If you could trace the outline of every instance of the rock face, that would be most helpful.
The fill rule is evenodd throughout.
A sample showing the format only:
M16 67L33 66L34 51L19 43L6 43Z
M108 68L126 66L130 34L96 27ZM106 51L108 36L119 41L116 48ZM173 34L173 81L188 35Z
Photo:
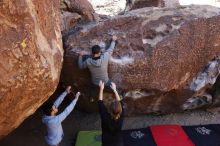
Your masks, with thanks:
M147 7L175 7L179 6L179 0L126 0L126 6L125 11L133 10L142 8Z
M100 0L102 1L94 0L88 0L92 5L94 9L96 12L97 13L103 15L113 16L117 15L123 11L124 11L126 3L126 0Z
M70 29L74 27L81 21L82 17L82 16L77 13L72 13L67 11L63 11L62 14L61 25L61 29L63 33L67 32Z
M207 90L211 88L215 82L219 74L219 61L218 57L220 50L220 9L209 6L190 6L183 8L147 8L131 11L122 16L118 16L100 23L83 27L76 29L74 33L70 35L64 40L65 48L64 66L62 72L62 81L74 84L78 88L83 92L86 92L85 88L90 84L90 79L88 70L82 70L78 69L77 62L78 53L80 50L91 51L90 49L93 45L98 44L104 48L108 46L112 34L118 35L118 43L110 61L109 70L109 76L118 86L121 90L125 91L125 101L127 105L129 114L141 114L153 112L159 113L174 112L201 107L198 101L201 97L205 96L204 100L207 100L206 105L210 105L210 96Z
M164 5L164 1L162 0L126 0L126 11L131 10L142 8L147 7L163 7Z
M7 134L18 126L25 118L33 113L42 103L46 101L56 88L59 78L63 59L63 53L60 29L60 16L59 11L60 5L59 1L43 0L45 1L17 0L5 0L0 2L0 76L0 138Z
M77 23L81 21L85 22L89 22L93 21L98 17L93 8L91 4L86 0L62 0L61 6L62 14L61 13L62 19L62 23L61 27L62 31L68 31L69 29L75 27Z

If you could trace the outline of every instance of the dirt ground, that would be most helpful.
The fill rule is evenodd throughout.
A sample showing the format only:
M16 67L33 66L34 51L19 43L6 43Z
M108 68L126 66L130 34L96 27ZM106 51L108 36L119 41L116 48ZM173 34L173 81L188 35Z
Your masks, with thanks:
M162 116L148 115L139 116L135 117L126 117L124 122L123 129L130 129L141 128L152 125L163 124L174 124L189 125L212 124L216 124L220 123L220 113L218 112L214 113L214 114L206 111L198 110L197 111L166 115ZM24 121L19 127L6 137L0 141L0 146L46 146L44 139L45 130L46 130L44 126L41 122L41 118L42 114L39 109L36 113ZM96 113L85 113L74 110L67 118L63 123L64 134L64 138L62 141L61 146L74 146L77 134L78 131L85 130L96 130L101 129L101 125L99 115Z

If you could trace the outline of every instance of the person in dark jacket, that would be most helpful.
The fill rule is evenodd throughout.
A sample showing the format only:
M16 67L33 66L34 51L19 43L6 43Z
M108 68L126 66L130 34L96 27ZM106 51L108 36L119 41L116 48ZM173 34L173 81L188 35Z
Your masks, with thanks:
M103 94L104 86L105 86L104 82L100 81L99 85L100 89L99 94L98 106L101 119L102 135L102 146L123 146L123 142L122 131L121 133L124 117L124 111L123 104L117 91L115 83L111 82L111 87L115 95L115 100L111 102L110 108L108 111L107 109L103 102Z
M109 48L102 53L101 50L100 46L96 45L92 47L92 56L83 61L83 56L87 54L83 51L81 51L79 56L78 63L79 68L83 69L84 68L88 68L91 74L91 78L92 82L91 89L92 90L90 99L91 101L95 100L93 98L97 96L97 94L99 86L99 81L101 80L106 84L104 85L110 86L111 82L111 81L108 76L108 63L111 56L115 47L116 42L117 38L118 37L114 36L112 37L112 41Z

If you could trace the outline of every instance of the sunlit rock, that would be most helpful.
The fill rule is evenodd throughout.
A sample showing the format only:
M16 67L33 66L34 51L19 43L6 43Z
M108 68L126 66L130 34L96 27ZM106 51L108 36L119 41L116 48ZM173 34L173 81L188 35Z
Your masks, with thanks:
M175 112L184 110L183 105L188 99L199 96L203 96L206 90L211 88L219 73L216 69L218 65L215 60L220 51L220 24L220 9L209 6L187 6L189 7L166 8L147 8L134 10L129 12L125 15L117 16L99 23L93 24L78 28L71 34L64 39L65 49L65 57L61 78L62 81L74 84L77 88L83 92L86 98L89 89L90 79L88 70L80 70L77 65L77 61L78 53L83 50L90 54L92 45L98 44L104 49L108 47L112 35L118 35L118 43L110 60L109 71L110 78L116 83L119 89L125 97L125 101L127 105L129 114L133 114L137 113L141 114L153 112L158 113ZM204 73L211 76L203 78L200 85L199 80ZM199 105L197 108L203 107Z
M45 1L17 0L4 0L0 2L0 138L7 134L14 129L27 117L36 111L36 109L44 103L55 90L58 83L63 59L63 51L61 39L60 22L60 17L59 10L60 6L59 1L43 0Z

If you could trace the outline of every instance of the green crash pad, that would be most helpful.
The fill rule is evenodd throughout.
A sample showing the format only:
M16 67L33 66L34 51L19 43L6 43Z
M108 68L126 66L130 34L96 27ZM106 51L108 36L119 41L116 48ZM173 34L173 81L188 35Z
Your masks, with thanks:
M76 144L75 146L101 146L101 131L80 131L78 134Z

